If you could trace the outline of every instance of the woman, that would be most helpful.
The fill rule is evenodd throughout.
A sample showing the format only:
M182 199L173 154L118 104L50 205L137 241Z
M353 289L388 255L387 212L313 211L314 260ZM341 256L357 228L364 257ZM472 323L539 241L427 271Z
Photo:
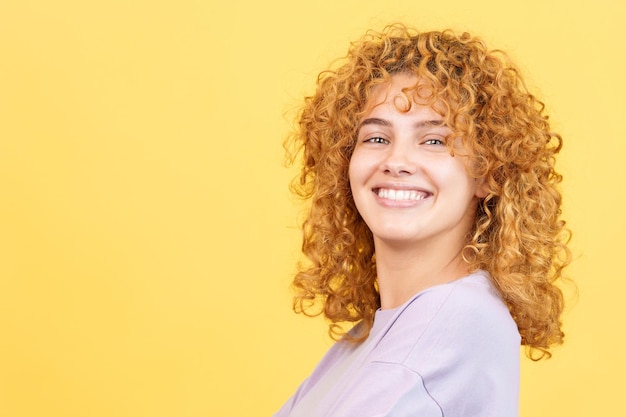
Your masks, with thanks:
M303 252L308 259L294 279L296 311L311 315L322 313L331 323L329 332L339 340L276 416L414 416L505 417L518 415L519 377L519 344L526 345L531 359L549 357L549 346L563 342L560 319L563 296L556 284L569 260L566 225L560 218L561 197L556 186L562 178L554 171L554 157L561 148L561 136L551 132L543 104L527 92L519 73L504 54L488 50L482 41L467 34L457 35L450 31L418 33L396 24L380 33L371 32L352 46L343 65L319 75L317 93L306 99L292 143L303 150L303 168L294 191L310 200L310 210L303 226ZM344 335L341 323L358 323Z

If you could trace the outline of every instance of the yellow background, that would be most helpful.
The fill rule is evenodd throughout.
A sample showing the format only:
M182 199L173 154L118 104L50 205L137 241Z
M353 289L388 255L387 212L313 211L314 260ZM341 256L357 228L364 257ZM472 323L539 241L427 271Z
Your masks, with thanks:
M288 287L299 251L298 206L286 189L293 172L282 167L282 141L289 128L289 112L314 85L315 76L365 31L399 19L424 30L450 27L483 35L492 47L508 50L525 72L532 89L547 102L554 126L566 139L559 167L564 174L565 214L574 232L573 249L577 260L568 271L578 284L579 300L570 303L565 317L567 341L547 363L522 362L521 413L523 417L624 415L626 273L622 265L626 222L625 172L626 16L621 0L431 1L427 2L354 0L168 1L1 0L0 7L0 415L4 417L41 416L130 416L134 417L267 416L281 406L329 346L324 322L292 315Z

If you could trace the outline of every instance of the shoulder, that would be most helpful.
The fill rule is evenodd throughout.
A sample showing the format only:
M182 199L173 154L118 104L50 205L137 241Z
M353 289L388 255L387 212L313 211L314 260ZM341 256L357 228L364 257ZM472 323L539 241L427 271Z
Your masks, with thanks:
M419 294L408 303L398 320L410 326L414 321L416 317L426 317L428 321L428 329L424 330L433 333L442 333L442 335L469 337L473 335L502 335L506 337L514 336L515 340L519 338L516 325L510 314L508 307L505 305L487 273L479 270L475 273L450 283L430 288Z
M497 338L513 339L518 347L520 339L516 324L512 317L508 308L501 298L490 277L486 272L480 271L449 284L448 288L433 289L433 294L424 293L425 298L432 296L441 300L441 306L433 318L434 323L444 326L448 335L453 336L472 337L472 335L481 336L489 336ZM434 295L437 291L444 294ZM432 331L438 331L435 326Z
M399 365L419 375L427 392L441 407L445 415L482 416L515 416L519 393L519 377L520 335L507 307L503 302L487 274L480 272L450 283L432 288L417 295L400 312L380 344L381 351L380 360Z
M431 288L415 297L397 318L397 330L405 334L419 334L412 351L422 358L424 352L440 355L446 353L466 356L470 355L475 359L493 360L495 355L504 350L508 356L519 353L520 337L516 324L511 315L508 308L502 300L487 273L481 271L448 284ZM412 352L407 352L409 360ZM420 327L415 327L418 322ZM417 356L414 360L420 360Z
M421 352L437 349L453 347L467 351L471 348L498 346L505 344L519 349L520 339L516 324L504 302L502 301L487 272L479 271L468 276L447 284L432 287L416 295L400 309L390 324L381 343L386 340L395 345L402 338L405 354L410 356L412 349Z

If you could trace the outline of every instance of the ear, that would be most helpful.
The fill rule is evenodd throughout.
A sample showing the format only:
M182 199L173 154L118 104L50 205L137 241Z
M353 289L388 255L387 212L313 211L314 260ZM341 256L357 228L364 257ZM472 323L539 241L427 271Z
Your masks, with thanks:
M475 196L481 199L486 197L490 192L489 186L488 186L487 182L484 177L480 177L475 179L476 183L476 189Z

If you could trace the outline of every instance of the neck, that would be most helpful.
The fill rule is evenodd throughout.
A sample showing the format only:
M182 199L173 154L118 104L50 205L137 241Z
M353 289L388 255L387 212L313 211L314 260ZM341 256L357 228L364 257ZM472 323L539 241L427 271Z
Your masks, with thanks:
M375 240L377 273L382 309L388 309L397 307L403 304L419 292L430 287L450 282L467 275L469 271L468 265L463 259L461 253L464 245L452 245L448 242L430 242L408 247L400 247L391 243Z

